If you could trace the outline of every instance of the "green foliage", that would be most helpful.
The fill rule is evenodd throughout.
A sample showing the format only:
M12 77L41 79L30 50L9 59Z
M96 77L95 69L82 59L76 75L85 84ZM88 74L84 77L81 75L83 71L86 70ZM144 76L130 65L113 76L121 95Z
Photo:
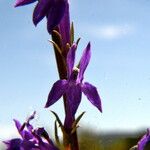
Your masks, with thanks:
M116 132L110 133L95 133L94 131L90 130L85 130L81 132L79 138L80 146L80 150L128 150L135 145L136 145L139 139L143 134L137 133L130 133L132 134L126 133L120 133ZM150 148L147 147L145 150L149 150Z

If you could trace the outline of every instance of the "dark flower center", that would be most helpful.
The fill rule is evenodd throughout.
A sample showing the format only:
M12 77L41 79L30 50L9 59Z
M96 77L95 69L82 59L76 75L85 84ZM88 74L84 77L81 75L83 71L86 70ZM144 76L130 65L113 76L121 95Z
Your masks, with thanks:
M77 80L78 72L79 74L79 69L78 68L74 68L71 75L70 79L76 81Z

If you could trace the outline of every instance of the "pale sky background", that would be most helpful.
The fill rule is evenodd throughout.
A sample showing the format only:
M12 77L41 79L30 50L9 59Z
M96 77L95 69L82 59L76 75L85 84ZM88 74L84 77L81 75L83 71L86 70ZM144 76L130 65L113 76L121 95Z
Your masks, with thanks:
M84 95L80 106L77 115L86 110L86 113L80 122L81 130L86 126L93 128L100 131L107 130L127 130L136 131L136 130L150 127L150 40L150 1L146 0L92 0L71 0L71 18L74 22L76 39L82 37L77 54L77 60L79 60L83 49L90 40L92 47L92 56L90 64L86 71L84 80L94 84L98 89L102 100L103 110L102 114L87 101ZM52 131L54 121L54 117L49 110L57 112L63 121L63 104L61 100L49 109L43 109L46 102L49 91L52 85L58 78L55 60L53 50L48 41L50 38L46 30L46 22L44 20L35 28L32 22L32 13L35 4L28 6L17 8L12 8L15 1L7 0L0 0L0 87L0 139L8 138L8 136L13 135L16 131L12 119L15 118L23 122L30 113L35 110L37 111L37 118L33 122L37 125L49 127Z

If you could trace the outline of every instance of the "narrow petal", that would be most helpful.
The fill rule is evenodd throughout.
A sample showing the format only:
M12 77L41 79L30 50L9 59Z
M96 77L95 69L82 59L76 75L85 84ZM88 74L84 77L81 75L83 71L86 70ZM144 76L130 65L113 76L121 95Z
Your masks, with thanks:
M91 85L92 84L85 82L87 83L82 84L82 91L86 96L91 103L100 110L101 113L102 111L102 109L101 100L97 90L95 86Z
M51 6L52 8L54 4L54 0L39 0L39 1L34 10L33 15L33 22L35 26L46 16L49 10L50 8L51 10Z
M60 22L63 16L64 16L66 5L67 4L66 1L62 0L58 0L54 2L49 9L47 15L47 29L50 34L51 34L52 31L54 27L56 27Z
M144 148L149 141L150 143L150 129L148 129L146 134L142 137L138 143L138 150L144 150Z
M83 52L80 62L80 64L79 69L80 69L79 73L78 80L81 81L83 80L83 76L87 66L89 63L91 57L91 53L90 46L91 48L90 43L88 43L88 44L84 51Z
M15 123L15 125L18 131L20 131L22 125L21 124L18 120L14 119L13 119Z
M48 96L48 99L46 104L45 107L46 108L50 106L55 103L59 98L60 100L60 98L65 92L67 87L67 83L69 83L65 80L59 80L55 82Z
M72 72L74 66L75 58L75 53L77 46L76 44L73 44L70 49L67 55L67 64L68 74L68 78L69 78Z
M59 30L62 37L62 43L64 49L66 47L66 43L70 43L71 42L70 39L70 17L69 8L69 4L67 1L66 6L66 8L64 14L64 15L59 25Z
M14 119L15 125L19 133L22 137L23 139L24 135L24 132L22 131L21 130L22 125L21 124L18 120Z
M30 4L31 3L33 3L38 0L17 0L14 6L16 7Z

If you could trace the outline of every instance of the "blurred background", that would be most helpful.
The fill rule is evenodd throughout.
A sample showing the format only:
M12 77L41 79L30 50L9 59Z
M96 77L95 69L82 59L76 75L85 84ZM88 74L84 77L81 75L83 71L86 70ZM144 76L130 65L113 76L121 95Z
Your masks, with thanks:
M101 149L111 150L111 147L120 147L120 150L128 149L128 146L133 146L150 125L149 113L150 99L150 58L150 41L150 1L146 0L95 0L91 2L90 0L70 0L70 4L71 20L74 22L76 39L81 36L81 39L77 53L77 63L87 43L91 40L92 48L92 56L91 61L86 71L84 81L88 81L97 87L102 100L103 110L102 114L88 102L88 100L83 96L82 102L78 110L77 115L86 110L86 113L80 122L81 126L80 133L81 140L87 140L88 147L93 146L89 143L94 139L97 144L94 144L97 149L96 145L101 145ZM32 4L24 7L16 8L13 7L15 0L0 0L0 89L0 140L8 139L10 137L15 137L17 133L12 120L15 118L23 122L35 109L37 112L37 116L34 122L34 126L46 126L52 132L55 117L48 110L56 111L62 120L64 117L62 99L49 109L44 109L48 94L53 84L58 78L56 65L53 50L51 45L48 41L50 38L46 30L46 21L45 19L35 28L32 22L32 14L35 4ZM83 143L82 150L86 146Z

